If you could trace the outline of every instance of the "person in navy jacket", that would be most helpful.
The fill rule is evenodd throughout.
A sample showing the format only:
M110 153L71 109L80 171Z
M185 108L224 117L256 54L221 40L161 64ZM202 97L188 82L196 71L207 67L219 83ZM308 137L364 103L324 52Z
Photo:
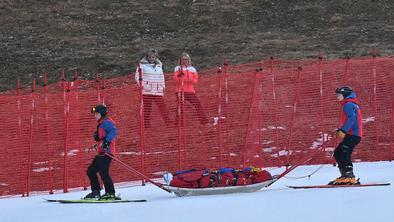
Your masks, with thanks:
M92 192L85 196L85 199L89 199L110 200L121 199L115 196L115 190L113 182L109 174L110 165L112 160L112 157L115 153L115 139L117 135L117 129L115 124L113 120L108 117L108 110L106 106L100 104L91 109L98 123L96 132L94 134L94 139L97 143L97 154L89 166L87 170L87 174L89 178ZM97 173L99 173L104 185L105 189L105 194L100 197L100 191L101 189Z
M336 136L342 140L337 147L334 152L334 156L338 166L341 176L337 178L329 183L334 185L339 184L339 185L348 184L359 184L358 180L356 180L353 170L352 157L352 153L356 145L360 143L362 136L362 118L360 106L355 93L351 88L347 86L341 87L336 89L337 98L342 106L341 120L342 125L336 132Z

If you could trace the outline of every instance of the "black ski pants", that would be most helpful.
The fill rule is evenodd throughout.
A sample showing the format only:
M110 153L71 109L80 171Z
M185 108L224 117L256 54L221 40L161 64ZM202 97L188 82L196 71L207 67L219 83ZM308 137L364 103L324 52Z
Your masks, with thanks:
M340 170L345 168L348 167L353 167L352 161L351 160L351 156L354 149L357 144L361 141L361 137L352 135L346 135L343 140L337 147L334 152L334 156Z
M110 165L112 160L112 158L106 155L97 155L93 160L87 170L87 174L89 178L92 192L93 191L99 191L101 190L100 183L98 178L97 173L99 173L104 185L106 193L110 193L115 194L115 191L113 182L109 174Z

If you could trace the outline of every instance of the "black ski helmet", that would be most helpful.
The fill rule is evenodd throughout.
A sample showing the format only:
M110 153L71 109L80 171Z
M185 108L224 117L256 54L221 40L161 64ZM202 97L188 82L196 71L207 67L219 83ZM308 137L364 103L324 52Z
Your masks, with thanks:
M108 111L107 106L103 105L104 104L100 104L92 108L91 112L94 113L96 112L101 114L100 115L103 117L106 116Z
M343 86L336 89L336 91L337 94L342 94L344 98L347 98L353 91L351 87L347 86Z

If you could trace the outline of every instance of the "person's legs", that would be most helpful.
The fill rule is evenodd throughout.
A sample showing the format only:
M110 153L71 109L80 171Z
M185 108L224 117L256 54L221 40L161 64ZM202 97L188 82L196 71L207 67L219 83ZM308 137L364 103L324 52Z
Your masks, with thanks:
M349 178L354 177L352 159L352 154L355 147L361 140L361 138L357 136L349 135L345 137L343 147L342 149L344 154L343 162L344 170L344 176Z
M89 178L91 186L91 190L94 191L99 191L101 190L100 185L97 174L98 171L99 173L98 162L98 156L96 156L93 160L91 164L89 166L87 170L87 174Z
M149 128L150 127L150 123L151 119L150 119L152 107L152 101L153 99L151 95L143 95L144 114L144 123L145 127Z
M185 100L186 100L192 104L195 108L199 119L200 124L206 125L208 122L207 118L204 112L201 104L200 101L197 96L193 93L185 93Z
M110 167L112 159L112 158L106 155L102 155L104 156L99 156L98 160L99 164L98 163L100 176L103 181L103 182L105 189L105 193L111 194L115 194L114 184L113 183L112 179L109 174Z
M170 120L168 110L166 104L165 104L163 96L155 96L155 98L154 100L158 107L162 118L164 122L168 125L171 123Z
M343 145L343 140L337 147L334 152L334 157L338 166L341 176L342 178L344 176L344 172L345 164L344 165L345 159L345 154L342 149Z
M96 156L93 160L91 164L89 166L87 170L87 174L89 178L92 192L85 196L85 198L98 198L100 195L100 191L101 189L97 174L98 171L99 173L98 160L98 156Z
M184 93L180 92L176 92L178 93L175 93L176 98L176 102L177 106L175 112L176 113L175 120L175 125L178 126L183 126L184 120L184 112L183 114L184 108ZM179 117L181 116L182 118Z
M357 182L354 175L353 171L353 167L352 160L351 161L353 151L355 147L361 140L361 138L357 136L348 135L347 134L341 143L340 143L334 152L334 156L338 165L339 170L342 176L338 178L333 181L330 182L330 184L340 184L355 183Z

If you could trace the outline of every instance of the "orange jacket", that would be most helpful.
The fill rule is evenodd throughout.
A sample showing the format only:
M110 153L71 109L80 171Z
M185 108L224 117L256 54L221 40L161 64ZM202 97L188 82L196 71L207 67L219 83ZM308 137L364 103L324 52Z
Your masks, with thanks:
M192 66L176 66L175 68L173 77L175 81L176 85L176 92L180 92L181 91L186 92L195 93L194 85L198 82L198 75L196 69Z

